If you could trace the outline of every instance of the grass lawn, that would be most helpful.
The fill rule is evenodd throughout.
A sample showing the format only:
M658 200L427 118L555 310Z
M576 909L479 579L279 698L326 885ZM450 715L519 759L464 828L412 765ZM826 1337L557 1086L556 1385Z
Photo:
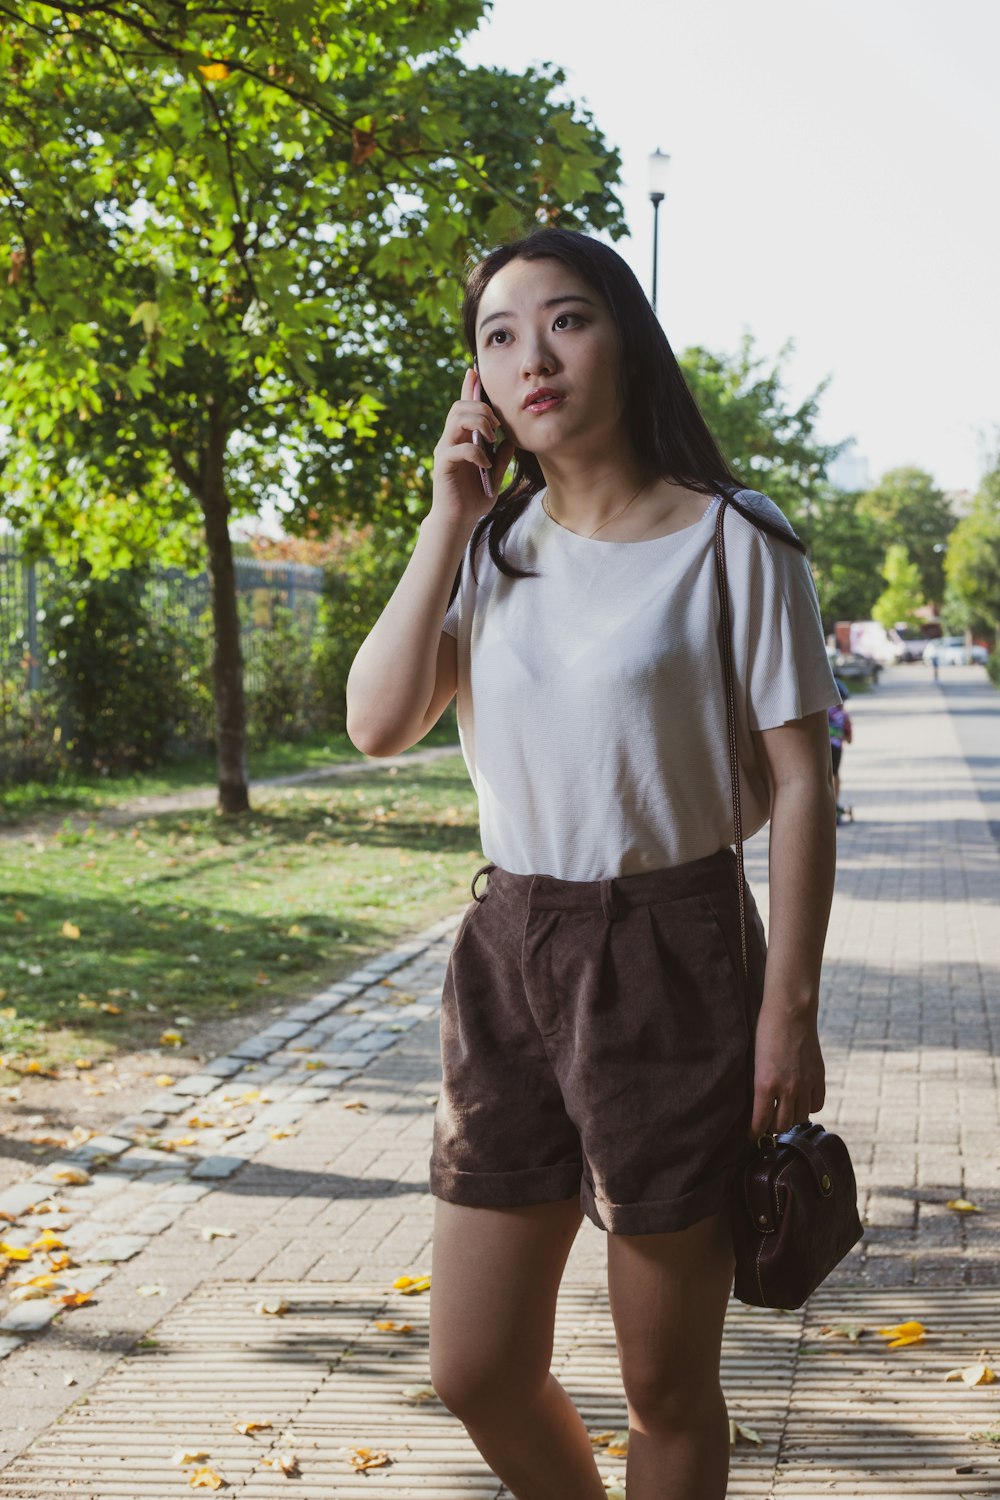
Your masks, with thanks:
M370 761L363 770L320 786L259 789L249 815L222 819L212 810L147 817L117 829L99 822L0 843L0 1051L11 1067L0 1067L0 1082L8 1083L32 1061L43 1067L108 1058L120 1050L159 1046L163 1032L185 1033L185 1024L306 995L363 963L365 959L471 900L469 880L482 862L475 794L460 754L424 765L393 767Z
M218 777L214 756L189 756L152 771L112 777L74 774L53 782L31 782L0 787L0 826L16 825L40 816L100 809L142 796L160 796L171 792L213 785ZM360 759L360 753L345 735L317 734L299 741L272 745L247 755L250 782ZM420 742L420 748L459 742L453 701L435 727Z

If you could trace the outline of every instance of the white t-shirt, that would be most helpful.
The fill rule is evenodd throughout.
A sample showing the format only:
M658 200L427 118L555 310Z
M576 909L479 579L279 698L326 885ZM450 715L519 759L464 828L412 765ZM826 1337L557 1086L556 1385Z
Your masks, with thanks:
M457 715L462 752L479 801L481 847L488 860L513 873L543 873L570 880L595 880L687 863L734 843L724 677L719 646L719 610L713 545L718 496L697 523L672 534L634 542L604 541L575 534L547 516L538 493L502 539L503 556L541 576L512 579L494 567L484 538L476 552L477 583L472 576L468 543L459 588L442 625L457 641ZM804 554L759 530L730 506L724 522L733 632L743 833L748 839L770 816L767 782L749 731L773 727L841 702L826 652L814 580ZM783 514L766 495L747 490L738 493L739 502L787 528Z

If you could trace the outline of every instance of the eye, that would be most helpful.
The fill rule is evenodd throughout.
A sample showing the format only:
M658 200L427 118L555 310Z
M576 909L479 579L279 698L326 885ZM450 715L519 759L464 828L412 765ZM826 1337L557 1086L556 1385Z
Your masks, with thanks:
M497 338L502 337L506 340L509 336L506 329L497 329L488 334L487 343L492 345Z
M578 314L566 312L560 315L554 321L553 327L556 328L568 319L574 320L577 324L583 321Z

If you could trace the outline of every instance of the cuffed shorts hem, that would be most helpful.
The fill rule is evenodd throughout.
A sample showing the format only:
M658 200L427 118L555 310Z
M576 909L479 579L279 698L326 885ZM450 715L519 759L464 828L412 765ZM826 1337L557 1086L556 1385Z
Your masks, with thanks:
M716 1213L727 1200L733 1175L731 1169L679 1198L626 1204L616 1204L596 1197L588 1180L584 1177L580 1189L581 1206L586 1216L599 1228L613 1234L629 1235L679 1231L687 1228L699 1221Z
M579 1196L583 1161L496 1173L467 1172L439 1166L432 1162L429 1171L430 1194L445 1201L468 1206L511 1207L561 1201Z

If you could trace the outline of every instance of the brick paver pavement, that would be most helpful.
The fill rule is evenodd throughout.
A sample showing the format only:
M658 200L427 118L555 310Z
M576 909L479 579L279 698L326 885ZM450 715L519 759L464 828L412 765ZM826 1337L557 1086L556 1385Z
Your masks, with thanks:
M977 1357L1000 1369L1000 1299L982 1290L1000 1285L1000 1093L997 1076L1000 852L956 732L955 712L993 717L993 755L975 757L980 782L1000 771L1000 701L977 668L943 672L940 686L918 665L887 673L875 694L850 700L856 739L843 758L843 796L857 815L839 834L839 872L819 1011L829 1099L816 1118L845 1135L856 1165L866 1237L835 1272L801 1315L759 1314L732 1302L727 1354L743 1405L766 1441L731 1481L731 1495L891 1494L895 1464L905 1466L925 1438L935 1471L931 1489L909 1479L898 1494L1000 1494L996 1448L967 1441L968 1414L998 1424L1000 1387L942 1386L955 1401L941 1416L939 1385L943 1370ZM182 1162L138 1144L128 1121L89 1186L59 1188L60 1201L87 1203L73 1248L91 1246L92 1270L106 1275L92 1303L63 1313L36 1338L9 1331L9 1356L0 1363L0 1494L53 1494L75 1476L73 1493L95 1497L130 1492L83 1464L79 1406L55 1429L55 1420L82 1390L96 1415L138 1366L122 1358L151 1327L180 1328L196 1354L203 1307L227 1306L242 1323L235 1350L266 1337L249 1331L254 1297L273 1285L328 1299L346 1282L367 1319L405 1315L425 1331L426 1300L390 1291L395 1276L429 1272L433 1203L427 1192L427 1165L439 1071L436 1003L458 912L318 1001L234 1052L171 1108L221 1109L254 1085L273 1098L226 1150L224 1132L211 1155ZM831 1403L820 1441L813 1361L786 1358L789 1337L799 1347L819 1318L865 1317L870 1327L922 1315L943 1339L908 1367L879 1344ZM615 1384L605 1293L605 1236L585 1219L566 1266L560 1318L588 1310L566 1347L569 1372L597 1328L605 1363L588 1377L595 1392ZM900 1371L909 1376L906 1432L878 1466L872 1456L881 1438L857 1439L850 1457L829 1458L850 1422L838 1404L856 1399L873 1411ZM390 1486L384 1494L500 1493L446 1412L440 1451L465 1454L459 1480ZM766 922L766 837L747 845L748 874ZM375 1470L298 1494L382 1493ZM741 1330L758 1318L753 1368L741 1364ZM251 1465L234 1489L250 1496L271 1471ZM618 1391L594 1421L625 1425ZM326 1067L302 1075L302 1037ZM983 1211L962 1214L945 1206L961 1196ZM133 1494L161 1494L146 1471ZM226 1378L234 1390L242 1368L238 1358ZM299 1133L273 1140L268 1130L284 1126ZM835 1478L819 1476L820 1447ZM175 1469L163 1494L185 1487ZM235 1232L207 1241L206 1227ZM343 1107L359 1097L366 1111Z

